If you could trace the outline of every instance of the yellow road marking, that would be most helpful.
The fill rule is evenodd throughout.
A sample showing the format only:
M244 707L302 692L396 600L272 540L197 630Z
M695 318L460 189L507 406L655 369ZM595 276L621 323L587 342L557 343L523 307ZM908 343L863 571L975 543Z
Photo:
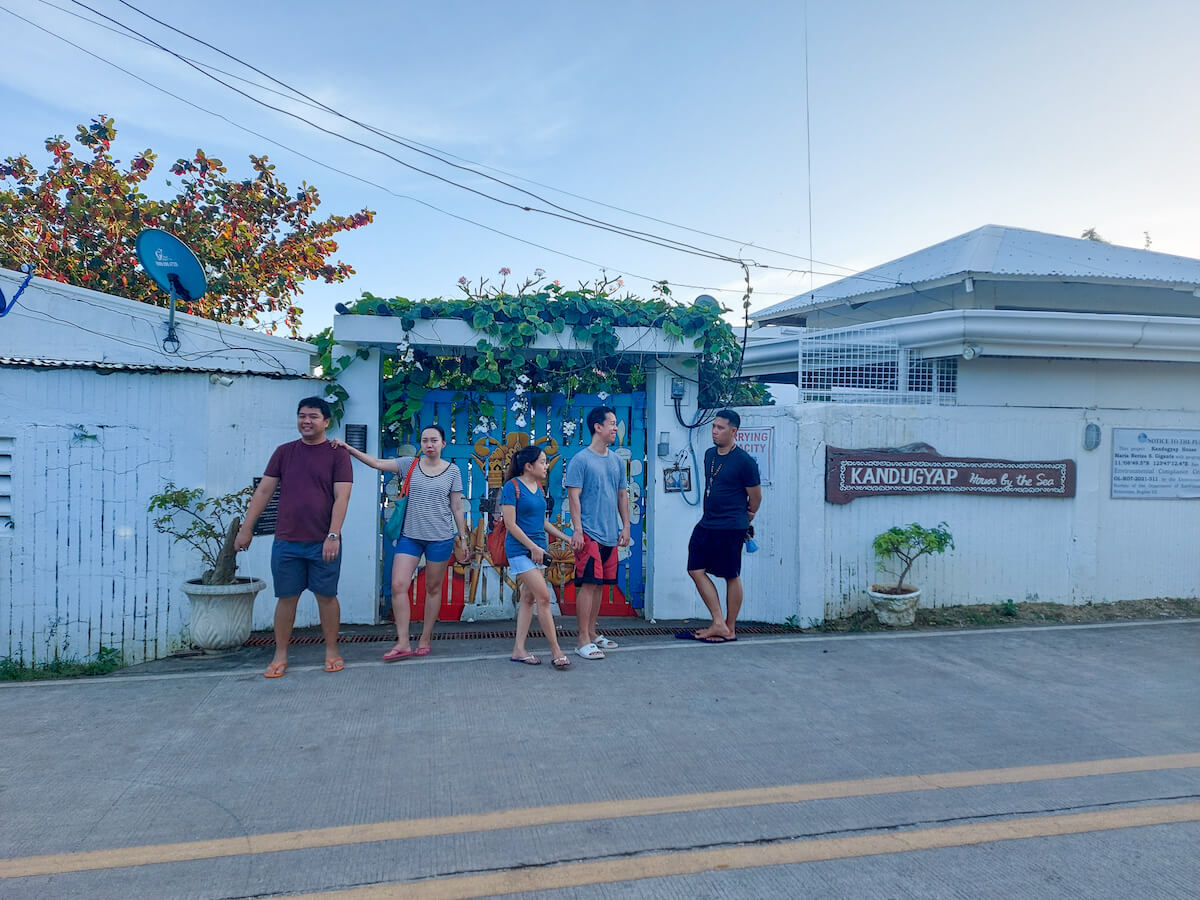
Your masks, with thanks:
M864 836L817 839L730 849L666 853L599 862L566 864L548 868L528 868L501 873L441 878L300 895L297 900L376 900L401 896L409 900L458 900L721 871L795 864L975 845L984 843L1200 821L1200 802L999 821Z
M593 820L614 819L731 808L801 803L816 800L974 787L1200 767L1200 752L1044 765L790 785L763 788L521 808L499 811L249 835L238 837L0 859L0 879L332 847L444 835L493 831Z

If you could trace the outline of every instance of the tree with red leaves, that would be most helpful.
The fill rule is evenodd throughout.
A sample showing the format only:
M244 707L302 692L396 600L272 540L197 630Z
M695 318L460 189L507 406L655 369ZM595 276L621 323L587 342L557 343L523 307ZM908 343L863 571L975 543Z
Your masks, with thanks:
M266 156L249 156L254 175L241 181L229 178L222 162L198 149L191 159L179 159L170 169L179 180L177 195L166 201L151 200L142 190L155 165L156 154L146 149L124 166L110 154L116 131L114 120L103 115L77 130L78 155L64 136L49 138L45 145L53 160L40 173L24 154L0 162L0 267L15 269L31 262L39 276L166 307L170 298L141 271L135 253L135 236L146 227L170 232L190 246L205 267L209 290L204 297L182 305L183 311L218 321L272 328L277 321L295 337L303 310L293 303L307 280L343 281L355 271L348 263L328 260L339 249L333 235L369 224L376 214L367 208L348 216L313 217L320 201L317 189L303 182L293 195L278 177Z

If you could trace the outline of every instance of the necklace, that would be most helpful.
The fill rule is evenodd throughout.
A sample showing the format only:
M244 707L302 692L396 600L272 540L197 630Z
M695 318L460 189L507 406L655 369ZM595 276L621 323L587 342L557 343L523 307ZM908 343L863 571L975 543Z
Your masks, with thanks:
M706 481L705 492L705 499L709 496L715 479L723 467L725 461L721 461L720 465L715 465L718 454L715 454L709 466L709 476Z

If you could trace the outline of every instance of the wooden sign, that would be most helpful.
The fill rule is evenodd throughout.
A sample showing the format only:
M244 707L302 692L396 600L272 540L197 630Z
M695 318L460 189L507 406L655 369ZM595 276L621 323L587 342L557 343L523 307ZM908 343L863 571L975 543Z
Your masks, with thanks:
M882 495L935 493L959 493L995 496L1022 496L1067 498L1075 496L1075 464L1073 460L1039 461L1019 461L979 458L943 457L933 448L923 444L912 448L843 449L826 445L826 470L825 491L826 503L845 504L862 497Z

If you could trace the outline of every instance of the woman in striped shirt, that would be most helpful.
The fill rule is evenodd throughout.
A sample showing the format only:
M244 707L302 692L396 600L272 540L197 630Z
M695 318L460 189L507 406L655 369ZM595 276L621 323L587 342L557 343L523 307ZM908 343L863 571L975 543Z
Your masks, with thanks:
M452 556L464 561L469 556L467 530L462 505L462 477L458 466L440 457L446 443L443 429L435 424L421 429L419 462L413 467L401 538L396 541L391 580L394 619L397 627L397 643L382 656L387 662L430 654L432 636L438 613L445 574ZM423 629L415 650L411 647L409 631L410 620L409 589L422 555L425 559L425 609ZM403 480L412 464L408 459L378 459L341 442L333 442L345 446L354 458L380 471L393 472Z

